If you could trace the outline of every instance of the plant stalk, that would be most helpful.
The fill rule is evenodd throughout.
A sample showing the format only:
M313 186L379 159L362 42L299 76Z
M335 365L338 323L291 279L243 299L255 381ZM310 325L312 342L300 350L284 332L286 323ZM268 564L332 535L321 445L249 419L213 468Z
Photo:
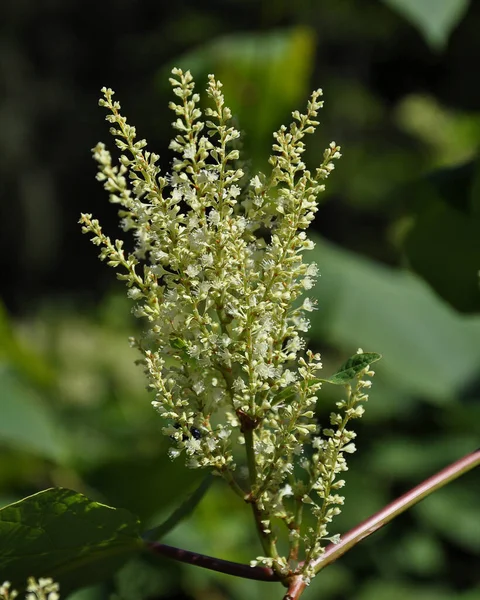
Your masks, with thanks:
M232 562L193 552L181 549L156 542L147 542L145 547L155 554L167 557L177 561L219 572L249 579L261 581L273 581L278 582L279 578L273 570L267 567L257 566L253 567L244 564Z
M257 476L254 445L253 434L253 428L249 427L246 427L243 432L245 440L245 445L250 483L250 489L253 490L256 483Z
M348 550L435 491L476 467L480 465L480 449L465 456L426 480L342 536L339 543L327 546L324 553L312 563L316 573L334 562ZM285 581L271 568L258 566L253 567L200 554L177 548L156 542L145 542L146 548L156 554L168 557L181 562L236 576L254 580L273 582ZM304 567L304 563L299 563L297 570L297 574L292 576L288 582L288 590L283 600L298 600L307 585L299 571Z

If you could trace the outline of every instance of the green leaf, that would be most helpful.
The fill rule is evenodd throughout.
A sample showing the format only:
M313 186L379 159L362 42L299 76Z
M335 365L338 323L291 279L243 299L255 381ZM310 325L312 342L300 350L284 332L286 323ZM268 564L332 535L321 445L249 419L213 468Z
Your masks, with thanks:
M20 373L36 384L46 387L51 386L55 381L55 373L52 365L47 362L44 357L37 353L19 339L15 333L11 325L8 313L4 306L0 301L0 363L5 363L12 366Z
M480 292L478 278L478 271L480 267L480 217L469 215L448 206L438 203L418 217L404 240L404 245L411 267L425 279L433 288L440 295L458 310L465 312L480 312Z
M0 510L0 573L18 589L24 585L28 577L51 577L60 583L63 594L73 589L91 584L105 579L118 569L126 560L142 549L143 543L139 535L139 521L125 509L116 509L93 501L81 494L64 488L52 488L23 499Z
M436 492L414 507L413 514L419 516L424 523L440 532L444 536L455 544L466 550L470 550L476 553L480 552L480 521L478 513L478 475L477 471L472 471L458 481Z
M159 522L160 518L170 513L173 506L178 506L180 498L184 497L199 485L205 475L204 471L188 469L183 465L171 460L167 455L168 443L162 436L162 440L157 440L157 447L149 453L132 447L129 457L119 455L116 460L110 460L89 471L89 483L107 500L114 498L116 503L122 506L136 515L144 522L154 523Z
M35 391L8 369L0 364L0 442L58 462L63 462L67 454L66 440L54 414L49 407Z
M142 538L152 541L157 541L164 537L168 532L172 530L182 521L186 518L191 515L210 487L213 480L213 474L208 474L203 480L200 485L164 522L148 531Z
M344 385L348 383L353 379L368 366L381 359L381 355L377 353L357 353L348 359L333 376L327 379L322 379L321 381L337 385Z
M440 540L430 531L415 530L400 538L394 549L394 554L398 563L405 569L421 577L429 576L433 577L446 567L446 560Z
M382 353L381 375L388 384L435 402L449 402L477 376L480 368L480 317L460 315L439 299L421 279L405 270L387 267L340 249L316 236L311 236L316 244L309 257L318 264L322 276L314 292L319 308L312 316L311 336L340 348L363 347L373 348Z
M380 579L370 579L362 586L360 592L355 596L357 600L404 600L408 598L410 600L451 600L456 597L450 589L446 589L439 584L435 585L419 584L415 585L408 581L394 581L378 578Z
M451 33L465 14L469 6L469 0L383 0L385 3L405 17L409 22L420 30L424 38L434 50L441 50L446 44Z

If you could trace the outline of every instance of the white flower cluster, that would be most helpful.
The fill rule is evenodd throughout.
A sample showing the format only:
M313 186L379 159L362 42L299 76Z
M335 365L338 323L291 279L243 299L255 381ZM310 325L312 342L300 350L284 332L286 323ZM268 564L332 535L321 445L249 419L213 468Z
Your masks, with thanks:
M136 141L136 131L120 113L120 103L112 101L113 91L104 87L100 104L109 110L108 120L121 156L116 164L102 143L92 150L99 167L98 177L114 203L119 204L122 230L133 232L136 244L133 252L125 252L122 240L111 241L91 214L82 214L83 231L93 235L93 243L101 246L100 258L119 271L118 277L126 282L129 296L135 303L134 314L147 320L149 326L141 338L132 342L141 350L150 386L156 395L153 405L166 421L163 433L172 439L171 457L184 453L189 468L208 467L225 478L236 492L252 505L267 561L284 574L289 562L277 555L271 519L284 520L290 535L292 561L296 561L300 543L309 559L317 555L328 524L341 501L333 492L344 483L333 479L346 468L342 453L353 451L352 435L345 430L346 420L355 416L358 389L340 407L345 413L332 418L333 429L324 431L326 438L320 441L314 410L320 384L316 374L321 365L319 356L305 350L300 332L308 331L307 313L315 309L314 299L297 299L314 285L318 267L303 262L302 253L314 246L305 233L317 210L317 197L340 155L340 147L331 142L314 174L302 162L305 135L315 132L322 90L313 92L304 115L295 110L292 124L275 132L270 175L257 174L248 181L237 163L240 154L234 145L240 134L230 123L231 111L225 105L221 84L210 74L207 91L212 107L201 112L191 73L174 69L170 80L177 100L169 104L176 116L173 126L177 133L170 146L176 154L171 174L161 175L158 155L146 150L146 140ZM249 475L248 484L234 474L237 442L245 445ZM300 533L301 513L304 504L312 507L319 526ZM297 466L304 474L298 479Z
M37 580L29 577L26 589L25 600L59 600L59 585L50 578L40 578ZM11 589L10 582L6 581L0 587L0 600L13 600L18 597L18 592Z

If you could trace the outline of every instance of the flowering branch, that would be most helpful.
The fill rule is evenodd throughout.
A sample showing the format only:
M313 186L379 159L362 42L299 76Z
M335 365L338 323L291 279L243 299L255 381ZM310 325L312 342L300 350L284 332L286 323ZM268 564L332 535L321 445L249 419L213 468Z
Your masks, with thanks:
M122 230L134 232L134 250L126 252L123 240L111 240L90 213L81 215L82 229L100 249L100 258L117 270L135 304L133 313L147 322L146 332L131 343L138 348L151 390L156 394L152 404L164 420L163 433L173 441L168 453L173 460L183 454L188 468L204 468L225 479L235 493L250 504L264 553L250 563L271 569L285 583L298 574L307 583L315 573L313 565L333 538L327 530L345 500L339 493L345 482L338 476L347 470L346 456L355 451L355 433L347 428L352 420L362 417L373 372L369 365L381 356L359 350L334 382L345 387L345 397L330 416L330 427L320 428L315 413L316 398L324 381L316 375L322 367L320 356L306 349L302 334L310 328L306 314L316 309L314 300L300 296L313 287L319 268L303 261L303 254L314 246L305 234L318 208L317 198L341 154L339 145L331 141L314 173L302 162L306 137L314 133L319 123L316 119L323 102L320 88L312 93L304 114L294 110L292 123L274 133L269 175L258 173L248 180L237 164L239 153L234 145L241 134L231 125L231 111L225 104L221 83L210 74L206 92L212 106L202 113L191 73L173 69L170 81L177 101L169 104L176 117L172 125L176 134L169 147L176 153L170 174L162 175L158 155L147 150L147 141L136 139L136 129L129 125L110 89L104 88L100 105L105 108L120 157L116 162L101 142L92 151L98 166L98 177L113 204L118 204ZM237 471L239 451L245 451L248 481ZM276 541L289 543L288 556L280 556ZM302 516L306 510L314 517L315 526Z
M316 573L334 562L349 550L401 514L431 494L462 475L480 465L480 449L463 457L427 479L342 536L338 543L333 543L327 546L321 557L313 564ZM147 547L153 552L179 561L224 573L245 578L266 581L277 582L282 579L272 568L258 566L254 567L223 560L176 548L159 543L147 543ZM283 600L297 600L307 585L302 575L298 574L292 576L287 580L288 590Z
M342 536L338 543L328 545L324 552L313 564L316 573L334 562L341 556L360 542L387 524L395 518L437 490L480 465L480 449L465 456L424 481ZM302 577L293 577L290 583L289 588L283 600L297 600L305 589L306 583Z

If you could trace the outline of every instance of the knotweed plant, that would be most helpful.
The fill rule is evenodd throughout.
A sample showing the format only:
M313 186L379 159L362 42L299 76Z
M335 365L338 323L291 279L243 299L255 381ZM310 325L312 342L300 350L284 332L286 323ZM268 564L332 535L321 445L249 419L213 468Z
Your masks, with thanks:
M169 147L176 153L170 174L161 172L158 155L151 151L122 114L111 89L104 88L100 105L106 109L120 157L116 161L101 142L92 151L98 166L98 176L113 203L119 205L121 229L133 232L134 248L126 252L123 240L111 240L90 213L80 216L83 229L101 249L100 258L118 271L118 278L126 282L135 315L146 320L145 332L131 343L138 347L154 398L153 405L164 423L162 431L171 441L171 459L182 456L191 469L210 469L251 505L264 553L251 563L270 567L286 585L295 576L308 583L327 542L336 539L330 533L330 522L340 511L347 455L355 451L355 433L349 429L350 421L362 416L372 373L366 359L345 384L346 395L331 415L329 425L321 430L314 412L322 381L317 374L322 366L320 356L306 349L303 335L309 328L308 313L316 309L314 299L302 296L314 286L318 266L304 262L303 254L314 247L305 234L317 211L317 199L341 154L339 145L331 141L314 173L302 162L306 135L315 133L322 90L313 91L304 114L294 111L292 124L275 132L269 173L247 177L239 166L238 132L231 123L231 111L226 107L221 83L210 74L207 89L210 106L202 112L191 74L174 68L170 80L177 101L171 103L176 134ZM282 534L288 543L288 555L279 552Z

